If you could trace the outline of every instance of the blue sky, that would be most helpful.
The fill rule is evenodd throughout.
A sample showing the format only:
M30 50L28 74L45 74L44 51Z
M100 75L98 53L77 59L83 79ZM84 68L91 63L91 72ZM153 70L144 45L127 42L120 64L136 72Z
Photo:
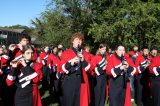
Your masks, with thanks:
M31 26L31 19L33 19L40 16L41 12L43 12L46 8L46 6L49 0L0 0L0 26L8 26L20 24L21 25Z

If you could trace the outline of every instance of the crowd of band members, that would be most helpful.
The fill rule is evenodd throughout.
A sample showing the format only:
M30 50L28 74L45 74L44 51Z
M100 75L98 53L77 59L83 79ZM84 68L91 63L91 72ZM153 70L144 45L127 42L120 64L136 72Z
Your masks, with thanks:
M131 106L133 101L139 106L160 106L160 90L158 89L160 86L160 75L159 77L160 69L160 56L157 55L158 50L154 45L149 52L148 47L144 46L141 50L141 52L138 51L138 46L134 46L132 51L126 52L124 46L119 44L116 45L113 52L111 48L107 50L107 45L101 43L97 49L95 55L89 52L91 47L87 46L83 48L84 38L83 34L79 32L72 34L71 41L71 47L68 49L64 49L64 45L60 44L51 48L48 46L44 46L40 52L34 47L30 43L30 36L26 35L22 35L19 40L19 44L11 44L8 49L4 46L0 46L0 98L2 99L4 106L42 106L41 98L38 87L40 81L42 85L42 93L49 89L49 94L55 96L57 102L62 106L105 106L106 103L109 103L109 106Z

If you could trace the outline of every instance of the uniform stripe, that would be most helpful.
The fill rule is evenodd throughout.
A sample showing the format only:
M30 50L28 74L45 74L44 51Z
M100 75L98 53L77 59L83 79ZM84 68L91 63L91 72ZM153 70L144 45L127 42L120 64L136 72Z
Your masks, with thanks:
M157 71L157 67L153 67L153 71L156 76L160 75L159 74Z

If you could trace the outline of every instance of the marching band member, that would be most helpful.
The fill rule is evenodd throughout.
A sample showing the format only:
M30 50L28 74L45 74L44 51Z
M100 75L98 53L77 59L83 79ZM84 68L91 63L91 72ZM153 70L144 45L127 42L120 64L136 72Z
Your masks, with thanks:
M141 55L138 55L135 62L136 66L138 70L138 75L136 77L136 101L135 101L137 105L138 106L142 106L147 105L147 101L149 100L150 91L149 82L149 66L150 64L149 51L148 47L144 47L143 46Z
M49 55L49 47L47 46L45 46L43 51L40 53L39 58L40 62L43 66L42 70L43 76L42 83L42 87L44 91L48 89L49 85L50 75L50 71L47 64L48 59Z
M42 78L42 71L41 73L42 66L41 64L36 62L32 62L32 58L34 51L32 47L33 46L28 45L24 45L21 51L22 53L22 57L15 61L11 61L12 69L10 73L8 75L6 81L7 85L9 86L15 83L17 87L15 97L15 106L42 106L39 92L38 87L38 83Z
M115 54L111 54L113 55L109 58L107 68L107 75L110 75L109 90L109 105L112 106L131 106L130 88L128 81L129 82L128 76L134 76L136 73L136 68L135 66L127 54L125 54L125 50L124 46L120 45L118 46L117 46Z
M107 63L110 56L107 54L106 53L106 46L104 44L100 44L96 55L92 58L91 62L96 75L95 74L94 89L94 106L104 106L105 102L106 92L106 86L107 82L106 69Z
M151 86L152 91L151 94L152 92L153 106L160 106L160 102L159 104L160 98L160 88L159 90L160 86L160 81L159 83L160 79L160 75L159 77L160 71L160 56L156 56L152 61L150 67L149 66L150 72L152 75L152 88Z
M10 61L13 60L15 61L22 57L22 52L20 51L24 48L22 47L29 44L31 40L30 36L26 35L21 35L19 38L19 43L17 44L11 44L9 47L9 53ZM34 54L32 58L32 61L36 61L36 60L38 56L36 50L36 48L34 48Z
M133 63L135 64L136 58L140 55L141 55L139 51L138 53L138 49L139 49L137 45L134 45L133 47L133 51L129 52L129 56L131 57ZM128 79L130 80L131 90L131 98L132 96L131 101L134 102L135 98L135 89L136 91L135 84L135 76L132 76Z
M8 71L8 66L9 56L5 54L4 48L1 46L0 47L0 97L1 97L4 104L8 106L10 104L10 106L12 102L10 101L9 100L10 99L8 99L10 94L8 92L10 91L9 87L6 86L5 80L9 70ZM10 102L8 105L8 101Z
M66 72L65 73L65 76L63 82L63 88L62 86L63 92L63 106L88 106L89 102L89 92L90 94L89 90L88 77L86 73L90 68L91 65L90 64L88 60L88 53L84 51L81 47L84 37L81 33L74 33L71 39L72 46L71 49L65 50L62 54L62 61L61 59L62 71Z

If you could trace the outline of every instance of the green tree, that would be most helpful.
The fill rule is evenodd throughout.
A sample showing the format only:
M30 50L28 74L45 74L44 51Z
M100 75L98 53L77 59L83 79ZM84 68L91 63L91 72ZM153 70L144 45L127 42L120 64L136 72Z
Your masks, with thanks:
M106 43L110 46L113 46L117 44L117 43L122 44L129 48L135 44L138 44L141 48L144 44L150 47L153 45L159 45L160 43L160 17L160 3L158 3L154 1L149 1L131 0L133 1L127 0L112 0L112 4L108 5L107 9L102 12L102 14L99 14L96 20L91 24L91 28L89 30L89 35L93 37L94 38L94 42L98 42L102 41Z
M52 45L56 45L60 43L64 43L64 45L69 46L70 42L68 42L71 35L70 24L70 20L64 15L55 10L49 10L51 11L46 11L42 13L41 17L41 21L40 19L36 19L36 21L33 21L33 25L34 25L36 29L34 30L37 32L38 40L42 42L44 44Z
M160 43L160 4L160 0L66 0L51 0L47 6L47 10L42 13L41 17L36 19L34 24L36 32L40 32L38 37L39 41L43 41L43 44L57 44L61 42L68 46L70 42L68 42L72 34L73 33L79 31L84 33L86 41L85 41L87 45L95 46L101 42L105 43L111 47L117 44L122 44L129 48L136 44L141 46L146 45L150 47L153 45L159 45Z

